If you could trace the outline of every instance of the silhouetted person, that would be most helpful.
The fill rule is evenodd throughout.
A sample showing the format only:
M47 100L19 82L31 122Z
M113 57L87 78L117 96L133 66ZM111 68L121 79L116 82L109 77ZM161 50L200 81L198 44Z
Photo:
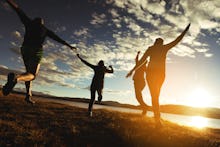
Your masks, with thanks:
M104 61L102 60L101 59L98 63L98 65L93 65L89 63L80 57L79 54L77 54L78 58L85 64L94 70L94 74L90 88L91 94L91 98L89 104L88 110L89 116L92 116L92 108L95 101L95 94L97 90L98 95L98 99L99 103L101 102L102 98L102 92L104 85L104 77L105 73L112 73L114 72L112 66L109 66L110 69L109 69L104 65Z
M9 73L8 75L8 79L7 83L3 87L3 91L2 91L4 95L8 95L13 89L17 82L21 81L25 81L26 91L26 96L25 101L33 104L34 102L31 98L32 95L31 90L31 84L34 79L35 79L40 67L40 62L42 58L43 52L43 45L42 45L44 41L47 36L58 42L71 48L71 49L75 49L77 48L73 47L67 43L55 34L55 33L48 29L44 26L44 22L42 18L38 18L32 19L27 16L18 6L18 5L11 0L6 0L9 5L15 10L24 26L25 26L25 31L24 40L21 48L21 52L24 63L26 70L26 72L19 75L15 75L14 73Z
M147 68L146 65L147 62L146 62L136 70L133 76L134 85L136 98L140 105L142 110L143 110L142 113L144 115L146 114L148 106L147 106L143 100L142 93L143 90L146 84L145 81L145 76ZM135 63L138 64L139 60L139 57L140 51L138 51L135 59Z
M163 43L163 39L159 38L157 38L153 46L150 46L146 51L142 57L139 63L128 73L126 77L128 77L132 75L133 71L137 70L146 60L148 56L150 59L147 69L147 80L149 88L151 94L153 110L155 119L156 121L156 123L159 127L161 124L160 119L159 102L159 98L161 87L164 81L165 77L165 65L167 52L178 43L180 42L188 30L190 26L190 23L181 34L180 36L179 36L173 41L169 43L164 45Z

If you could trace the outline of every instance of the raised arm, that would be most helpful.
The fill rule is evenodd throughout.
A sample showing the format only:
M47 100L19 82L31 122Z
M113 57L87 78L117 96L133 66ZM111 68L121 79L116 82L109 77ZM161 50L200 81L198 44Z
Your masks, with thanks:
M107 69L106 67L106 73L113 73L114 71L112 66L110 64L109 68L111 69Z
M182 33L173 41L165 45L164 45L167 50L171 49L173 47L180 42L188 30L190 26L190 24L188 24L188 25Z
M12 0L6 0L7 3L15 10L23 24L25 25L29 23L31 20L23 11L23 10L20 9L16 3Z
M75 50L76 50L76 47L73 47L65 41L58 36L52 31L48 29L47 30L47 36L60 43L69 47L70 49Z
M132 69L126 76L126 78L130 77L135 70L139 69L142 65L147 63L147 60L146 62L148 55L149 57L149 49L147 50L146 51L142 57L136 64Z
M85 60L81 58L79 54L77 54L77 57L85 64L93 69L95 68L95 66L89 63Z
M135 63L137 64L138 62L140 51L138 51L135 59Z

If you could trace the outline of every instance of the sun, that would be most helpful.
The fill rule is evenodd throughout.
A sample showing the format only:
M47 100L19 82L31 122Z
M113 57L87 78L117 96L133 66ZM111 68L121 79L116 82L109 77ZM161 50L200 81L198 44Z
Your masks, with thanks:
M208 123L208 122L207 118L205 118L201 116L193 116L189 122L188 121L188 125L199 129L203 129L203 128L207 127Z
M207 90L204 88L198 87L192 91L189 95L187 99L187 105L189 105L195 107L209 107L211 104L211 96Z

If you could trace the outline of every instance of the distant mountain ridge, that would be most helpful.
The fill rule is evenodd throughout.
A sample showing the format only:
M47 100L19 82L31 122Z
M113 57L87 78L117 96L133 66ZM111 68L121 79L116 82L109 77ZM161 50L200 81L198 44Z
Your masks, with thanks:
M218 108L199 108L182 105L169 104L167 105L161 105L160 107L160 111L166 113L176 114L187 115L195 115L207 117L212 118L220 119L220 109ZM70 101L77 102L89 103L90 98L79 98L63 97L59 97L47 94L40 92L33 92L33 96L38 97L40 97L52 99L58 99ZM140 106L128 104L124 104L114 101L104 101L100 104L103 105L110 106L127 108L134 109L141 109ZM12 92L18 94L24 94L24 92L16 91ZM152 111L152 107L150 105L148 109L150 111Z

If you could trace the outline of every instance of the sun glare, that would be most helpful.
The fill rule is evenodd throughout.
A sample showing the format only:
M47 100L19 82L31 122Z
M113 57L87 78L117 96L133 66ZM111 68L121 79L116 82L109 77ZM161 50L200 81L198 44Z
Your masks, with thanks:
M188 125L193 127L201 129L205 128L208 124L208 120L205 118L201 116L193 116L189 122L188 121Z
M193 91L192 92L188 97L187 102L188 105L195 107L206 107L210 106L211 102L211 97L207 90L203 88L199 88L199 87L197 88Z

